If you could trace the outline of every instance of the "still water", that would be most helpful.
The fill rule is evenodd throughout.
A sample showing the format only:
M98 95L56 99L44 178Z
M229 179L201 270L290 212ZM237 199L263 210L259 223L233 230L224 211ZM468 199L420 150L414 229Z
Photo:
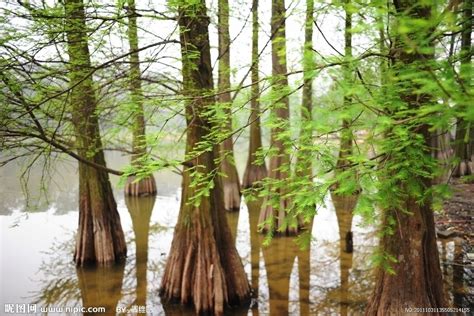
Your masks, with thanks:
M128 258L123 264L108 268L76 268L72 260L74 237L78 222L77 195L70 177L56 179L55 189L47 206L29 209L18 188L3 186L0 192L2 199L0 214L0 273L1 278L0 299L1 315L4 311L4 304L36 304L37 312L45 311L48 307L51 315L66 314L65 307L105 307L109 314L140 314L146 307L146 313L154 315L193 315L192 309L162 304L158 294L161 279L179 209L179 177L169 174L157 174L156 178L158 183L159 197L125 198L119 188L115 195L128 246ZM254 292L250 308L228 311L229 315L353 315L362 314L373 283L373 273L370 268L370 256L377 242L375 228L362 225L361 217L351 215L357 201L356 197L343 198L327 195L324 205L319 205L311 230L312 239L308 247L301 249L292 238L284 237L274 238L269 246L262 246L263 238L256 229L260 207L259 202L243 203L240 212L227 213L235 238L235 242ZM454 242L440 243L441 255L452 257L455 250ZM452 280L454 274L451 269L445 269L446 280ZM452 299L452 281L447 284ZM10 176L3 171L2 181ZM347 242L351 233L353 238L352 244Z

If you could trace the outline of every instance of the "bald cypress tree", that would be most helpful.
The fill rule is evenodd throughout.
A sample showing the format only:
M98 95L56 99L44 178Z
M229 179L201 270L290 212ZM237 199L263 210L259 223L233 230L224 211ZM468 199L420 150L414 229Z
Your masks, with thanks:
M242 186L245 188L250 188L257 182L263 180L267 175L267 170L264 162L261 164L258 163L257 153L262 147L262 141L260 115L260 103L259 99L260 95L259 82L259 57L258 38L259 32L258 9L259 0L254 0L252 8L252 57L251 80L252 84L251 89L251 100L250 129L249 150L246 168L244 173Z
M458 119L456 128L455 143L455 156L459 159L459 163L455 168L453 175L457 177L474 174L474 127L472 122L463 117ZM462 9L462 18L461 49L460 55L461 63L460 79L465 87L468 89L471 85L472 79L472 38L472 29L473 25L472 10L472 0L464 0L461 5ZM465 110L468 105L466 104L459 105Z
M288 135L290 114L289 109L288 84L286 57L286 30L285 26L286 16L286 12L284 0L274 0L272 4L271 32L272 36L271 42L272 46L272 93L274 98L271 115L272 119L271 141L270 146L273 151L270 159L269 176L270 184L269 191L272 195L267 197L262 208L259 219L263 232L276 232L282 235L287 235L296 234L300 229L302 225L297 217L293 216L288 216L287 212L291 203L288 197L284 195L288 192L289 167L290 165L290 156L286 148L290 142Z
M127 0L129 20L128 29L128 38L130 53L129 87L130 91L131 107L132 133L133 138L132 145L132 165L137 168L140 168L144 162L146 155L147 148L146 143L146 128L143 103L143 94L141 84L141 75L139 54L137 16L135 0ZM152 174L138 180L133 176L128 177L125 187L125 194L134 196L147 195L156 195L156 185L154 177Z
M108 264L123 260L126 254L126 245L116 204L107 172L101 169L97 169L79 161L79 224L74 259L77 265L84 265L90 263ZM66 0L65 5L67 48L69 59L70 108L75 131L77 152L82 157L100 166L106 166L99 128L99 121L91 74L91 67L90 56L87 39L87 27L85 21L84 5L82 0Z
M227 136L221 145L220 152L221 160L220 169L222 176L225 209L231 211L240 209L240 203L241 197L239 176L236 168L233 147L233 139L230 134L232 131L232 105L230 89L230 44L229 23L229 5L228 0L218 0L218 46L219 50L218 77L218 101L224 108L227 118L225 122L223 131Z
M221 177L217 176L215 159L219 154L219 145L214 143L210 149L198 151L199 146L210 141L212 131L217 125L211 114L215 105L213 94L213 86L208 29L209 20L205 0L197 2L189 3L185 1L178 2L178 6L182 62L183 88L188 101L185 106L187 125L186 155L188 162L184 168L180 211L161 285L161 296L166 300L178 301L184 304L193 304L197 313L212 313L222 315L226 305L239 304L247 300L250 294L250 287L241 260L233 243L233 238L224 213L223 187Z
M396 87L396 99L388 105L391 116L406 118L401 124L388 130L385 134L382 150L387 152L389 159L382 165L383 171L379 176L382 184L378 192L389 202L382 205L383 213L379 255L378 260L382 263L377 273L375 288L366 311L366 315L399 315L405 313L405 307L444 307L443 285L439 261L430 191L431 186L430 171L431 151L430 144L431 136L430 127L425 121L409 122L410 115L423 108L429 108L434 102L429 94L420 92L419 76L426 76L433 58L433 45L430 38L432 32L431 23L431 4L411 0L407 1L393 1L398 25L416 20L424 22L411 29L409 33L401 34L393 30L396 46L392 52L392 81L387 83ZM407 133L403 146L399 146L401 133ZM407 114L406 109L412 110Z

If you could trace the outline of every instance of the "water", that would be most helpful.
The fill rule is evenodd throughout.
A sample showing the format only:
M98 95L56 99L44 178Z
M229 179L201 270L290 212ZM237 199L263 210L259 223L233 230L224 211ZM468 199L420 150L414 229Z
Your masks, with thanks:
M72 261L74 245L74 236L78 222L76 185L74 176L64 171L63 176L55 180L60 184L49 189L52 193L49 206L27 211L20 191L13 186L4 186L0 192L3 201L0 219L1 284L0 300L1 314L4 310L4 304L36 303L38 313L46 308L66 314L65 307L105 307L109 314L117 310L141 312L145 308L149 315L193 315L192 308L162 304L158 292L179 209L179 182L175 176L168 174L157 174L159 196L142 198L124 198L120 190L115 193L128 247L128 257L123 264L107 268L77 268ZM235 242L254 292L251 307L231 310L228 315L355 315L362 314L373 283L373 273L370 268L370 256L377 243L374 227L363 227L361 217L353 217L351 212L357 201L356 197L336 198L328 195L324 205L318 206L318 213L310 230L312 238L310 244L304 249L298 246L293 238L286 237L274 238L269 247L262 247L263 236L256 231L260 202L243 203L240 212L228 213L228 219L235 237ZM444 267L446 282L452 301L460 300L460 285L456 281L459 271L450 267ZM440 244L441 254L449 259L455 255L455 241ZM347 235L351 230L353 239L353 252L346 252L351 248ZM3 181L9 177L2 173Z

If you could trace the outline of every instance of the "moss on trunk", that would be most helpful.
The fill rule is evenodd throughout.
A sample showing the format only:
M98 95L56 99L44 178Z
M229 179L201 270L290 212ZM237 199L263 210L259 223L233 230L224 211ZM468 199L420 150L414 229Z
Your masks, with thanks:
M96 169L79 161L79 224L74 259L77 265L83 265L91 263L107 264L123 260L126 254L126 246L118 212L108 175L105 171ZM69 75L71 91L70 98L72 120L76 135L76 143L78 154L101 166L106 166L99 129L99 120L96 108L96 102L90 70L91 66L86 31L84 8L82 0L66 0L65 5L65 11L68 23L66 27L67 47L69 58Z
M143 103L143 93L141 85L141 75L139 54L138 37L137 15L136 11L135 0L127 0L127 8L129 16L128 34L128 38L130 54L130 72L129 77L130 97L132 106L130 110L132 123L132 134L133 138L132 145L132 166L140 168L143 160L146 155L147 148L146 143L146 128ZM155 177L151 174L146 177L136 180L134 176L128 177L124 190L125 195L137 196L150 195L157 195Z

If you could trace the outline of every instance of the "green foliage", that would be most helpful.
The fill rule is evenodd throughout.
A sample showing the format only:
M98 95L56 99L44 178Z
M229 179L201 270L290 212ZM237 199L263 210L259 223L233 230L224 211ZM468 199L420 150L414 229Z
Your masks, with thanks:
M381 224L381 217L387 217L380 234L389 236L397 230L396 214L410 214L405 202L411 198L421 205L430 204L438 210L450 193L446 183L431 187L430 182L456 162L440 162L432 157L428 140L437 130L448 131L462 118L471 129L474 121L473 90L470 64L460 64L466 53L460 51L458 34L463 27L458 12L436 8L429 19L398 12L384 1L377 1L316 3L317 23L322 16L343 16L345 8L352 16L352 28L348 30L354 39L352 56L344 56L337 36L325 38L334 47L325 52L317 41L312 46L316 52L305 49L293 74L285 74L291 85L281 87L282 77L261 76L262 93L259 97L264 132L273 131L274 137L283 147L268 146L257 152L257 164L263 165L273 157L285 155L290 158L275 168L287 176L283 179L265 179L259 183L261 189L244 191L247 199L265 198L278 211L282 198L290 201L285 210L287 217L282 228L294 225L297 217L309 223L331 190L338 195L359 195L354 213L363 217L367 224ZM214 102L217 91L199 91L199 98L192 98L194 83L181 82L180 62L196 70L195 61L201 58L199 47L187 46L186 59L181 59L178 49L139 52L148 59L143 62L142 84L143 98L132 98L128 92L129 55L125 48L113 45L114 41L124 41L126 20L120 14L127 1L117 0L114 7L86 1L87 31L93 63L81 72L86 78L74 78L79 82L93 79L97 102L95 115L101 119L102 145L130 153L132 123L141 103L147 123L146 152L136 165L123 168L122 185L127 176L134 175L139 179L166 168L181 171L188 162L212 151L226 138L234 135L239 143L247 137L249 88L234 87L240 93L232 104ZM79 146L72 132L72 116L67 111L70 98L68 71L72 65L62 57L66 55L64 31L70 21L65 21L63 4L30 1L26 6L15 4L0 13L0 106L0 148L13 155L58 155L50 143L43 143L38 135L56 141L75 153ZM189 166L190 188L194 193L189 205L196 206L212 191L218 173L217 168L223 160L221 156L215 160L216 170L207 170L202 166ZM312 121L303 121L298 112L300 86L305 78L314 80ZM168 0L166 10L174 14L185 13L189 18L201 13L202 0ZM207 135L198 140L183 156L186 124L200 122ZM354 135L351 150L341 168L337 163L341 137ZM390 272L396 260L383 250L374 256L375 263ZM205 100L212 100L204 112L184 114L184 105ZM145 41L165 38L164 34L145 27L139 32ZM237 122L230 132L226 128L230 111ZM172 54L171 70L162 71L161 65ZM277 114L285 110L287 98L290 103L289 119ZM310 131L307 142L300 141L300 131ZM275 218L268 218L262 226L275 227ZM298 74L304 64L314 68L304 74ZM311 238L305 233L297 239L303 244ZM344 33L342 20L335 32ZM265 237L265 244L271 242L272 231ZM340 128L343 120L349 122L349 128ZM410 63L403 61L408 56L415 56ZM278 57L283 60L286 52L280 51ZM279 37L275 44L282 44L285 39ZM89 148L89 158L97 149ZM173 31L169 38L180 35ZM433 3L425 0L417 5ZM301 77L293 81L295 73Z

